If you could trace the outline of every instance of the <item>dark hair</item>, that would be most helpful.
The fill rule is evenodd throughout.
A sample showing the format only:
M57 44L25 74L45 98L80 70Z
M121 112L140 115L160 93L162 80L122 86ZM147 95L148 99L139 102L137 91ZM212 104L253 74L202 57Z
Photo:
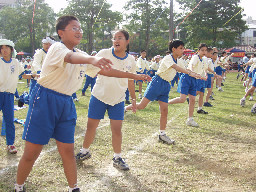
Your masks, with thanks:
M58 30L64 30L69 23L70 21L75 20L79 22L79 20L74 16L70 16L66 15L68 16L62 16L57 19L56 26L56 30L57 34L58 34ZM60 39L62 38L58 35L59 38Z
M171 53L171 51L167 51L164 53L169 54Z
M199 50L204 47L208 48L208 47L205 43L201 43L198 48L198 50Z
M117 31L118 32L124 33L122 34L124 35L126 40L129 40L129 33L125 30L122 29ZM129 43L126 48L126 52L129 53Z
M225 51L223 51L222 54L222 56L227 52Z
M213 52L213 55L216 54L218 55L218 52Z
M145 52L147 51L145 50L141 50L140 53Z
M10 48L11 49L11 55L14 49L13 47L9 45L4 45ZM0 50L1 50L3 45L0 45ZM1 51L0 52L1 52Z
M213 51L213 48L209 47L207 48L207 52L209 52Z
M171 54L172 52L172 48L177 48L182 45L183 47L184 45L183 41L179 40L172 40L174 41L170 41L168 47L168 48Z

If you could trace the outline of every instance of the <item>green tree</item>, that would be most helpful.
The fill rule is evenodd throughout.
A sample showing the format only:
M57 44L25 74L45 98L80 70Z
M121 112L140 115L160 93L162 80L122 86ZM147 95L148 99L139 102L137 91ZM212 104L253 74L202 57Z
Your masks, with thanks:
M168 22L169 14L169 9L165 0L129 0L126 4L124 8L127 10L129 14L126 14L127 22L129 22L125 26L132 35L131 40L131 50L138 52L142 49L146 49L149 55L163 54L163 52L167 50L168 38L168 30L169 20Z
M234 46L238 40L241 33L247 29L246 23L242 18L242 13L240 13L233 18L230 22L225 25L224 24L228 21L237 13L242 9L238 4L241 0L215 0L207 1L203 0L201 3L185 21L180 27L182 35L187 43L187 46L193 47L197 47L200 42L204 42L212 46L216 46L221 48ZM188 14L201 0L176 0L181 6L181 8L184 12L184 16Z
M121 14L118 12L114 12L110 10L111 5L104 0L69 0L69 4L67 8L62 11L61 14L71 14L75 16L79 19L84 30L85 40L81 43L85 43L86 47L83 47L90 53L94 49L100 49L111 46L111 33L115 28L122 20ZM97 44L97 48L95 45L93 44Z
M52 9L42 0L37 0L36 3L33 22L32 26L32 20L34 7L34 3L30 0L18 0L17 7L13 8L9 7L5 7L0 10L0 31L5 34L6 38L14 41L16 49L34 53L35 49L41 47L41 41L43 37L53 34L55 30L54 26L55 24L55 15Z

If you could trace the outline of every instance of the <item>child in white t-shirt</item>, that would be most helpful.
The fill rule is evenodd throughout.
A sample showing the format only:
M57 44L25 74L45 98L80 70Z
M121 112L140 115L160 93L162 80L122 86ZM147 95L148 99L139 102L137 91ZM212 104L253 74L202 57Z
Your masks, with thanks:
M87 128L83 144L83 147L80 151L76 156L77 160L84 160L90 158L91 154L89 148L95 138L96 130L101 119L103 119L107 109L109 117L111 126L112 134L112 144L114 152L113 166L122 170L129 170L129 167L122 157L121 154L122 134L121 130L124 117L124 107L125 93L128 87L132 100L132 104L134 107L134 111L136 111L136 101L134 80L143 80L141 81L151 80L150 76L143 74L136 74L136 64L135 60L133 56L128 54L129 50L129 35L127 31L123 30L119 30L114 34L113 41L113 47L109 49L104 49L99 52L96 56L100 56L108 59L112 61L114 69L121 70L116 72L116 76L121 78L103 76L110 72L105 71L97 76L96 82L94 87L92 91L92 95L90 100L88 114L88 119Z
M3 113L3 117L5 125L6 131L6 136L7 150L12 154L18 153L14 145L15 135L15 128L13 120L14 118L14 95L16 91L17 87L18 79L19 74L24 71L24 69L21 64L16 58L15 60L16 54L16 52L14 48L14 44L12 41L5 39L0 39L0 51L1 55L0 62L0 109Z

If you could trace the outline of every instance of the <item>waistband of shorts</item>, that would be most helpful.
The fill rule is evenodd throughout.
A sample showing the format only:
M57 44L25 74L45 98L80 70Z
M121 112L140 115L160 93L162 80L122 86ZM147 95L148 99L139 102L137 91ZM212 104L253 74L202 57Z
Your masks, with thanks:
M51 89L46 88L41 85L38 83L34 86L36 87L40 87L40 89L42 89L50 93L52 93L56 95L62 96L68 98L72 98L72 96L61 93L58 92Z
M167 82L170 83L170 82L164 79L160 76L156 74L155 77L156 78L161 78L162 80Z

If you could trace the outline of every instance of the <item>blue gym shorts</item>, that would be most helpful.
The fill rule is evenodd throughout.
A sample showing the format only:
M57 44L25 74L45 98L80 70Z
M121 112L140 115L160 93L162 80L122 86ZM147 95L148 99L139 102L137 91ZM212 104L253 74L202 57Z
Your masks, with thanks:
M255 69L251 72L250 72L248 76L250 77L248 78L253 78L254 75L256 71L256 69Z
M190 76L187 74L182 74L180 79L181 83L181 89L180 93L186 95L190 94L191 95L196 96L196 80L195 78Z
M214 78L214 75L212 74L207 74L208 76L207 81L205 83L205 88L211 88L211 86L212 80L211 80L213 76Z
M95 119L104 119L104 116L107 109L108 113L109 119L116 120L124 120L124 101L117 104L113 106L106 104L98 99L92 95L91 95L88 112L88 118Z
M156 75L152 78L152 80L148 85L144 94L144 98L145 97L151 101L158 100L163 102L168 103L169 95L169 94L171 87L170 83L167 81L162 79L160 76Z
M75 105L71 96L65 95L44 87L37 83L32 91L26 120L23 135L23 139L32 143L37 144L44 145L48 143L51 137L63 143L74 143L74 136L77 116L76 113Z
M223 70L221 66L217 66L215 69L216 74L222 76L222 74Z
M204 92L203 93L205 92L205 87L206 81L201 79L196 79L196 90L200 92Z
M250 67L252 66L248 66L246 69L245 73L249 73Z
M252 86L256 87L256 78L255 78L252 84Z

